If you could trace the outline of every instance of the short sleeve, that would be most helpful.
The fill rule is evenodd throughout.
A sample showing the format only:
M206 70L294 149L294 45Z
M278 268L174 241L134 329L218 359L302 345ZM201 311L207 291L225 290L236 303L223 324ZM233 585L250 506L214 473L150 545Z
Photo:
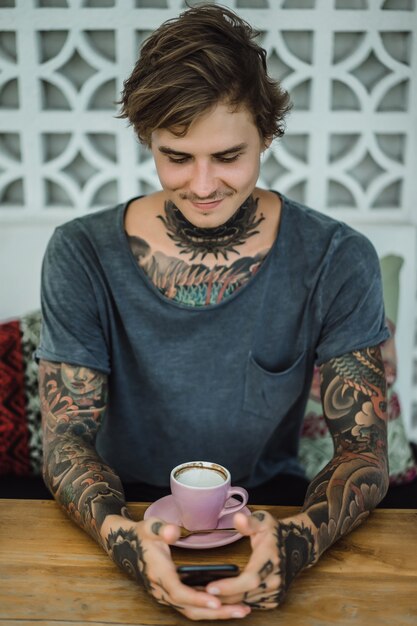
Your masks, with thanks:
M379 259L375 250L370 241L361 234L345 226L335 239L324 270L319 294L322 326L316 352L316 361L319 365L337 356L359 349L380 344L390 336L385 320L382 283Z
M42 320L40 343L35 353L36 360L44 359L56 362L64 362L91 368L106 373L110 372L109 356L101 322L99 309L94 289L94 270L93 255L89 253L89 241L83 242L83 233L68 229L64 226L55 230L48 245L42 264L41 298Z

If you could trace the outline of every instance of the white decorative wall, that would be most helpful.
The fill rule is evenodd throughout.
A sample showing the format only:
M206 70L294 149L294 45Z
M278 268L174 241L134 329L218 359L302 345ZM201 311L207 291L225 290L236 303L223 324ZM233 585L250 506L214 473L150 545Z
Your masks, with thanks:
M133 67L141 42L159 23L178 14L186 6L182 0L0 0L0 275L1 287L0 320L39 307L39 271L44 248L54 226L70 218L158 188L158 180L150 156L138 143L126 122L115 118L122 83ZM223 0L223 4L233 9L262 31L261 41L268 52L270 72L290 90L294 103L286 136L271 147L262 167L260 184L279 189L290 196L371 233L385 224L387 233L406 228L413 248L409 253L408 306L416 311L415 258L417 211L415 200L417 193L417 12L415 0ZM415 329L410 326L406 367L410 390L414 364L414 389L406 400L409 429L417 440L417 349L413 346Z

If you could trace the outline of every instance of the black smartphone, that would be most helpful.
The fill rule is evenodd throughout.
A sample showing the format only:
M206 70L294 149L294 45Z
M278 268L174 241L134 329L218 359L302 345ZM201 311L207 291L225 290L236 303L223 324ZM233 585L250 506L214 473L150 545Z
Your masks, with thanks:
M205 586L209 583L215 580L225 578L238 576L240 572L239 567L233 564L221 564L215 565L208 564L206 565L185 565L177 567L177 572L182 582L190 586Z

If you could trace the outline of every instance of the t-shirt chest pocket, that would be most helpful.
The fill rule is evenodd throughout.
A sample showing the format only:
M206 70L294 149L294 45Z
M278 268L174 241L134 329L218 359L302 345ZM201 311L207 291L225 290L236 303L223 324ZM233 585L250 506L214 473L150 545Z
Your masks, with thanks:
M303 389L305 382L306 352L302 352L291 366L283 371L273 372L267 370L258 364L250 352L246 369L246 379L245 383L243 409L265 418L270 419L284 416L299 397Z

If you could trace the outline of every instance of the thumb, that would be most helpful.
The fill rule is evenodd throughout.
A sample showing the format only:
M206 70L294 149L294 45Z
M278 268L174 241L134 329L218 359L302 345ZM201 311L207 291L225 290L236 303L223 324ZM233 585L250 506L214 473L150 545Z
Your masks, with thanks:
M265 529L264 519L266 514L261 511L257 511L249 516L242 513L236 513L234 517L234 525L237 531L241 534L246 536L250 536L262 531Z
M147 539L160 540L169 545L174 543L180 538L180 530L178 526L174 524L164 522L158 518L154 517L144 521L144 529Z

